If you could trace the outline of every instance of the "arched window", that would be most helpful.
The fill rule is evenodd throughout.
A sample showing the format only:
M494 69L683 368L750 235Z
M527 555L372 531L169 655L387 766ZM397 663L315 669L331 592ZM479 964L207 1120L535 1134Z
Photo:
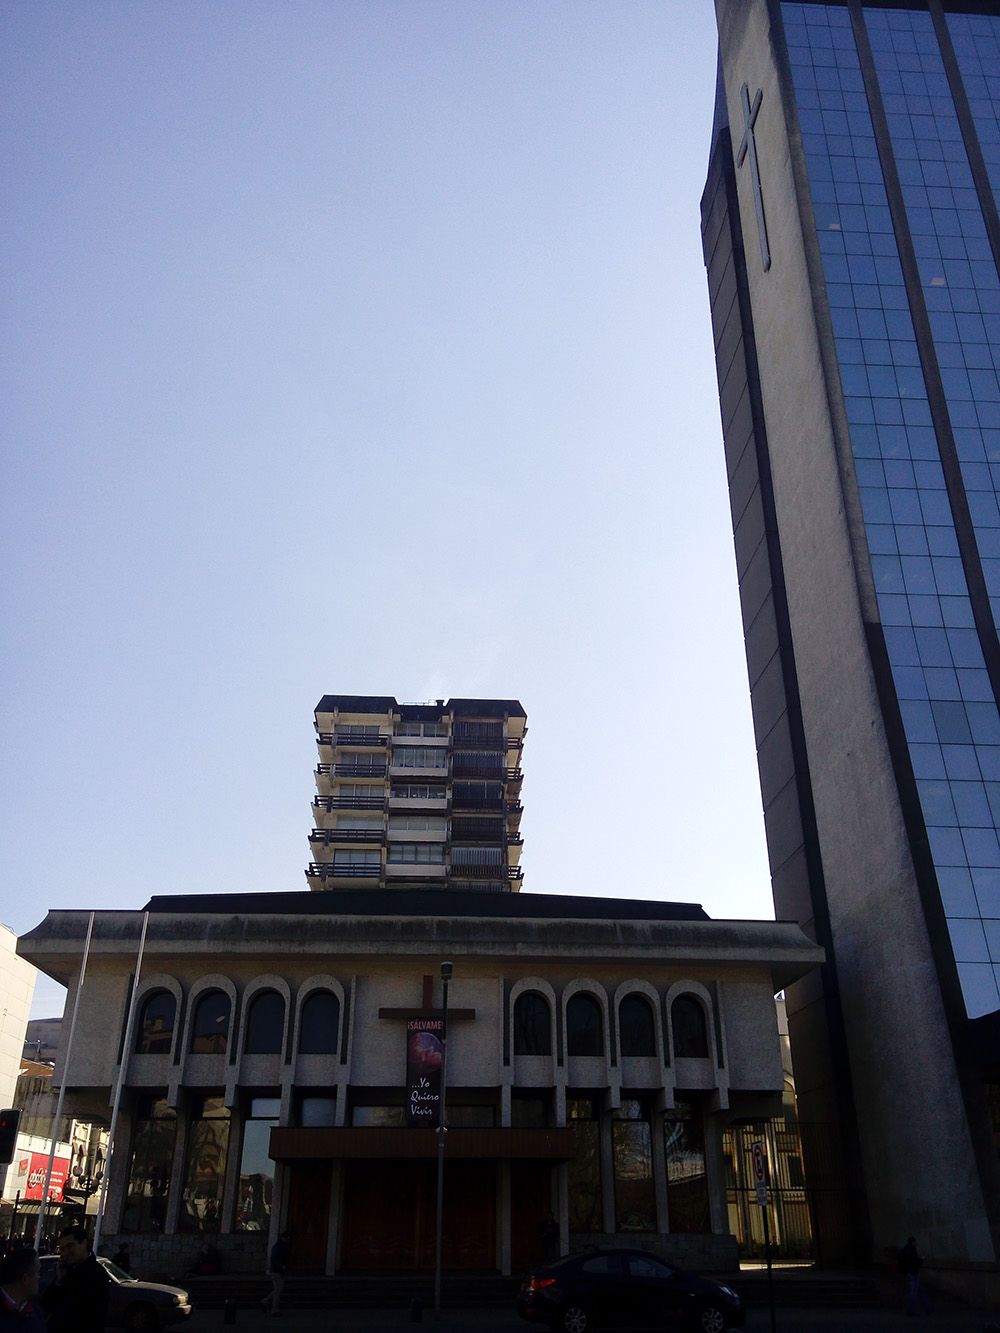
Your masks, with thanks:
M136 1052L142 1054L169 1054L171 1049L176 1015L176 999L170 991L161 990L153 993L144 1000L139 1015L137 1027Z
M280 1054L283 1048L285 1005L283 997L275 991L265 990L257 994L251 1002L248 1013L244 1050L245 1054Z
M675 1057L706 1058L708 1054L708 1042L706 1018L703 1005L693 994L681 994L673 1002L671 1012L672 1031Z
M340 1017L340 1003L336 994L323 990L317 990L308 996L302 1008L298 1051L302 1054L335 1054L338 1048Z
M584 993L577 993L571 997L567 1006L567 1048L569 1056L600 1056L604 1053L602 1011L597 1000L591 995Z
M622 1000L619 1010L619 1025L621 1052L622 1056L654 1056L656 1052L656 1045L654 1015L650 1004L644 996L632 992Z
M213 990L202 995L197 1002L193 1018L189 1051L194 1054L224 1054L227 1048L230 1023L231 1005L229 997L223 991Z
M549 1003L543 994L535 991L525 991L520 994L515 1002L513 1014L513 1039L515 1056L528 1055L551 1055L551 1015Z

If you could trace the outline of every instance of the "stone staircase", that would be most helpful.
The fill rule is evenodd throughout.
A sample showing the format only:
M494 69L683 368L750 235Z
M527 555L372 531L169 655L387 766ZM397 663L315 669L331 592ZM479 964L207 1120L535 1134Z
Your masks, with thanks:
M288 1277L282 1302L287 1309L373 1309L396 1310L408 1314L414 1298L421 1301L425 1311L433 1306L433 1278L426 1274L382 1274L334 1277ZM799 1269L774 1272L775 1307L845 1309L877 1306L881 1304L877 1282L862 1273L837 1273ZM445 1274L442 1280L442 1305L449 1309L512 1309L521 1278L486 1274ZM221 1309L227 1299L236 1299L238 1309L252 1309L271 1288L267 1277L221 1276L185 1279L184 1283L196 1308ZM748 1306L760 1307L768 1303L766 1271L743 1273L719 1277L737 1290Z

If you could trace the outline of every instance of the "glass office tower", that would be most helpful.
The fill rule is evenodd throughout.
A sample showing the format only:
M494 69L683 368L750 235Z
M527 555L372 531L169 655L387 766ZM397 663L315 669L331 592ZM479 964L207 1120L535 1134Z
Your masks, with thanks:
M790 1031L804 1118L829 1127L848 1187L838 1220L843 1232L865 1229L870 1254L913 1234L948 1271L995 1272L1000 1245L1000 455L1000 20L995 3L868 4L719 0L720 82L703 224L749 670L776 909L805 923L828 951L821 982L789 996Z

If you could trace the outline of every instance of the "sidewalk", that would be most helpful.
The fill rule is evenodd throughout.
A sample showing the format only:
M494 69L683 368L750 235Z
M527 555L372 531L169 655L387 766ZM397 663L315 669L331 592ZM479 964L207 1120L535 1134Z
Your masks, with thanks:
M524 1323L510 1310L444 1310L439 1321L427 1310L421 1323L410 1322L409 1310L336 1310L288 1311L279 1318L269 1319L256 1308L237 1311L235 1328L243 1333L262 1333L266 1329L274 1333L316 1333L414 1333L418 1330L446 1329L451 1333L480 1333L484 1330L494 1330L498 1333L547 1333L543 1326ZM928 1333L981 1333L990 1322L1000 1322L1000 1315L949 1307L927 1316L908 1318L901 1312L873 1309L822 1311L791 1309L776 1311L775 1333L900 1333L904 1330L924 1330ZM205 1333L224 1329L222 1310L197 1311L186 1326L174 1326L178 1333ZM747 1311L746 1333L770 1333L770 1318L767 1309L752 1308Z

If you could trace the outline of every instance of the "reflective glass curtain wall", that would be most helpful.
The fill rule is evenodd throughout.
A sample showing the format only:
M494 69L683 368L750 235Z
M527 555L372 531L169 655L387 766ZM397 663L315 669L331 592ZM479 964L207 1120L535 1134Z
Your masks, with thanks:
M781 6L878 604L908 746L968 1014L971 1018L1000 1009L1000 717L975 623L858 51L848 9L839 5L785 3ZM865 8L864 16L891 143L971 521L995 620L1000 607L1000 285L958 118L931 18L926 11ZM952 15L948 23L995 190L1000 164L997 106L1000 99L1000 18Z

